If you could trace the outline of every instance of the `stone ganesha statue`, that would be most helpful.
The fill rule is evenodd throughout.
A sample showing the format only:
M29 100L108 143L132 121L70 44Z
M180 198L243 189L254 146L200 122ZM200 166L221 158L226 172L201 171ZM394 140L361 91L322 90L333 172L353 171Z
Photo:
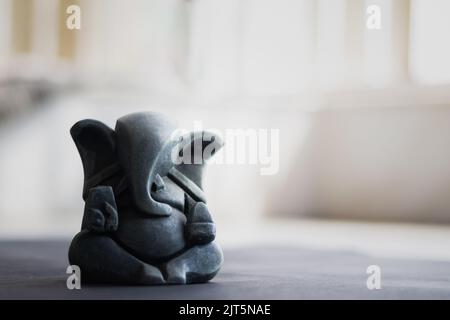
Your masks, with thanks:
M84 172L83 196L85 207L81 230L72 240L69 250L69 262L80 267L82 281L103 283L148 285L155 284L179 284L207 282L217 274L223 262L222 250L215 241L215 226L206 205L201 183L204 164L193 161L174 161L173 154L179 157L202 154L205 161L208 156L203 151L208 148L211 156L224 145L219 137L208 132L192 133L177 138L173 137L175 126L160 114L147 112L127 115L117 120L115 130L96 120L81 120L71 128L71 134L82 160Z

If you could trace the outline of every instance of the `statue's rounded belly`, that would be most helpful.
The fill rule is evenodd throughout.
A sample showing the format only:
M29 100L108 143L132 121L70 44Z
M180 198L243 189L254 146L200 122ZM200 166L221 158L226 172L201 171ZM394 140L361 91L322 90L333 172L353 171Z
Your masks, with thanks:
M119 243L120 243L133 254L140 259L148 263L157 263L162 262L168 259L184 249L186 244L184 238L184 227L186 220L184 214L174 208L171 215L166 217L146 217L139 214L132 214L128 213L124 214L119 217L119 227L115 235Z

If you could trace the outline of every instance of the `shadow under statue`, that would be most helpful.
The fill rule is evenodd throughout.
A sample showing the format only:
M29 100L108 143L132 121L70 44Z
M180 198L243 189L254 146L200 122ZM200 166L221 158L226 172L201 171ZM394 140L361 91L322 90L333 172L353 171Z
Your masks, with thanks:
M202 175L207 153L202 153L208 148L210 157L224 144L219 137L208 132L192 133L174 138L175 126L160 114L146 112L127 115L117 120L115 130L96 120L81 120L71 128L71 133L81 157L84 171L83 196L85 207L81 230L73 239L69 249L69 263L80 266L82 282L147 285L158 284L179 284L207 282L217 274L223 262L222 250L214 240L216 230L207 207L202 188ZM194 155L202 155L202 163L194 162ZM183 161L174 161L174 153L179 159L183 156Z

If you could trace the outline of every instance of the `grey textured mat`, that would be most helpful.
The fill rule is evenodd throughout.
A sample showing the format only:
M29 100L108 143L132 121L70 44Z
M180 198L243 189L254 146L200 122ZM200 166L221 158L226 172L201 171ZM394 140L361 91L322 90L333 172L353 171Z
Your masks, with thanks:
M398 299L450 299L450 262L439 262L396 259L380 259L368 257L357 253L340 251L320 251L297 248L249 248L234 250L225 250L225 264L222 270L214 280L207 284L180 286L143 287L83 286L81 290L67 290L66 285L67 276L65 272L68 263L66 256L68 242L61 241L9 242L2 241L0 245L0 299L7 299ZM382 290L368 290L366 286L366 267L373 264L379 265L382 270Z

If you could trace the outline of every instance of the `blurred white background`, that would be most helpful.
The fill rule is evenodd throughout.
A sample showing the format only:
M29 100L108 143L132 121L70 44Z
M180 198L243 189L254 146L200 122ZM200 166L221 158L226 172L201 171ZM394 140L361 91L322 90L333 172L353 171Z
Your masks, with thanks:
M0 0L0 237L72 236L79 228L83 211L81 162L69 134L71 125L82 118L96 118L114 127L117 118L130 112L148 110L160 111L177 120L181 127L191 129L195 120L201 120L206 128L231 128L280 129L280 171L274 176L262 176L256 165L211 165L206 176L206 192L223 241L231 244L265 240L342 244L371 243L358 231L352 232L335 221L310 222L298 218L345 219L410 223L449 223L450 218L450 43L447 39L450 31L450 2L417 0L257 0ZM404 248L448 247L450 234L447 228L430 230L418 224L404 232L380 224L356 223L351 230L377 230L374 234L401 234ZM78 4L81 9L81 30L68 30L65 25L67 5ZM366 8L374 4L381 8L381 30L368 30ZM334 229L341 236L328 239Z

